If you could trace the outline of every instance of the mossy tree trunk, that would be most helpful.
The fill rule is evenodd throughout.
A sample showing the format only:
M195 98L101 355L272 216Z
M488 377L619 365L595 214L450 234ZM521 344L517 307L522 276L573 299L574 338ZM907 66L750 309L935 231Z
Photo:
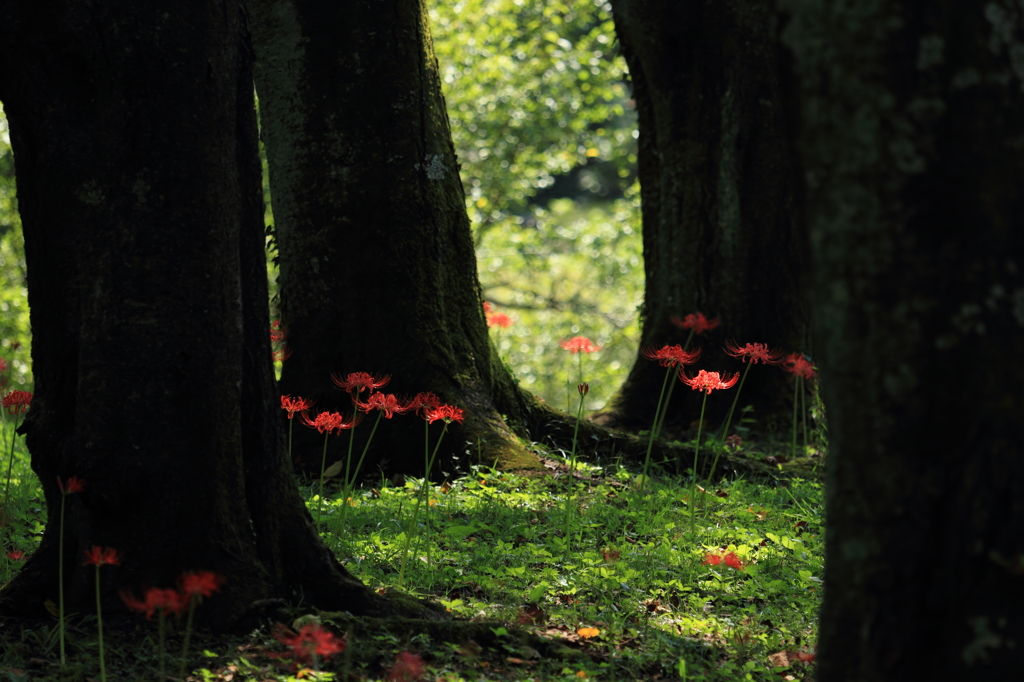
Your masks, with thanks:
M1024 367L1024 121L1024 80L1019 59L1024 50L1024 19L1019 2L786 2L793 15L784 34L800 76L802 123L800 146L809 182L806 208L815 262L813 314L830 435L825 586L820 628L818 677L822 682L914 679L957 680L1008 679L1019 675L1024 631Z
M671 318L698 312L722 319L719 328L694 338L690 348L703 347L702 358L693 370L740 371L744 365L723 353L724 340L765 343L789 351L808 351L808 323L805 298L805 230L796 210L799 179L784 109L786 98L774 21L774 3L769 0L744 1L611 0L616 29L629 70L639 125L639 164L646 285L640 348L685 343L688 332L672 324ZM598 421L631 429L650 428L666 370L640 355L621 389ZM759 367L751 371L743 390L742 404L755 405L755 416L763 418L785 409L790 392L779 369ZM701 395L678 385L665 426L670 431L687 428L700 413ZM728 391L708 399L706 419L719 424L733 400Z
M32 326L35 396L25 424L33 469L40 479L47 506L47 524L39 549L0 594L0 614L45 617L44 602L58 600L59 477L83 477L86 491L68 496L64 524L64 575L67 612L92 613L94 569L82 566L82 551L96 544L123 552L123 564L101 570L106 611L124 611L117 590L172 585L184 570L211 570L226 576L222 593L206 601L199 615L213 625L226 626L256 600L274 597L360 613L381 608L380 599L346 572L321 543L299 495L284 451L270 357L262 212L249 46L240 7L218 1L63 3L44 13L29 1L0 1L0 97L8 114L25 238Z
M331 386L331 373L369 372L393 377L383 391L408 396L427 390L466 410L465 425L451 424L438 468L450 471L453 460L477 459L509 468L537 466L536 458L524 449L502 421L502 414L518 422L528 401L492 352L484 317L468 218L424 6L420 0L321 2L313 0L247 0L252 16L262 134L267 150L279 262L280 309L290 355L283 365L280 392L315 399L317 410L353 411L348 395ZM423 471L424 427L419 416L403 416L384 422L374 437L370 471ZM296 428L294 448L307 470L319 470L323 438L312 429ZM341 458L349 438L331 438L328 462ZM357 442L369 435L375 412L356 430ZM437 439L441 425L434 424L431 439Z

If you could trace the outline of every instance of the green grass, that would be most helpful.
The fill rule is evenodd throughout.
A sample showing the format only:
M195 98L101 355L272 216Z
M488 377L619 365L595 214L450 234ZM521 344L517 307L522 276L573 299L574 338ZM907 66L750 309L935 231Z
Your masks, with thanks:
M548 460L551 475L526 476L477 468L443 486L431 486L429 513L420 512L418 528L406 527L421 481L413 478L398 486L384 484L358 491L340 529L340 490L329 486L324 504L324 538L353 573L378 591L395 590L405 533L413 533L413 552L405 576L406 590L441 603L457 618L490 621L491 642L437 641L422 633L357 626L348 651L325 664L322 679L382 680L398 651L411 651L425 659L428 680L723 680L810 679L811 668L799 662L782 671L779 652L810 651L815 638L823 560L823 487L815 480L793 478L772 484L741 480L723 481L699 494L695 533L690 535L689 479L653 477L641 495L633 472L614 466L581 465L570 485L565 461ZM55 623L6 634L0 647L0 680L84 680L97 674L95 619L89 615L71 619L68 670L59 671ZM243 638L195 638L192 680L255 681L296 679L296 672L269 654L285 651L265 626ZM108 633L108 679L156 679L155 628L140 617L135 631ZM42 531L42 505L23 452L15 464L17 500L13 526L6 530L17 548L30 554ZM554 655L517 636L520 631L566 640L576 656ZM733 552L746 564L743 570L704 564L707 553ZM324 626L343 636L353 627L352 622L324 614ZM305 487L312 510L318 485ZM2 575L8 579L18 564L5 562ZM430 564L426 554L426 521L430 521Z

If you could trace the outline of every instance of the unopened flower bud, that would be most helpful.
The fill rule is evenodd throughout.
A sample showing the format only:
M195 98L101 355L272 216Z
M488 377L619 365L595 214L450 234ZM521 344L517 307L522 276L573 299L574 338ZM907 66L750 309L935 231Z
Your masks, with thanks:
M590 389L588 381L583 383L578 384L578 391L582 397L588 394Z

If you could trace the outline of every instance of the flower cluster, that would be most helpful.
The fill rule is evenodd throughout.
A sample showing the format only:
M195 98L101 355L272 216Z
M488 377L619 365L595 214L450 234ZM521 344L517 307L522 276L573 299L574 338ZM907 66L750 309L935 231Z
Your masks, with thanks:
M578 336L561 342L560 344L562 348L574 354L579 353L592 353L601 350L601 346L597 346L587 337Z
M724 565L737 570L743 570L746 564L737 556L735 552L730 552L725 554L719 553L706 553L702 564L707 565Z
M15 390L5 394L0 402L10 415L18 415L24 413L30 406L33 395L31 392Z
M513 319L505 313L493 312L491 304L485 301L484 306L485 318L489 327L509 328L514 323Z
M297 634L280 624L276 627L275 638L290 648L297 661L301 663L310 663L315 658L326 660L332 656L341 653L345 650L347 643L345 638L339 638L321 626L313 624L302 625Z
M193 602L198 603L202 598L211 596L218 591L223 583L223 577L210 571L186 572L179 577L177 589L163 588L151 588L146 591L144 599L140 600L127 590L121 590L121 598L131 611L144 614L149 621L154 613L161 615L181 615Z

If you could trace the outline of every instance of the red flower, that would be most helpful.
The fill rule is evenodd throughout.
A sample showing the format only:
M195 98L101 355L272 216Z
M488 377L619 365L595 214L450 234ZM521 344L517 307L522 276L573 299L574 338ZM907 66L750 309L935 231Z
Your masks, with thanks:
M813 367L813 363L804 356L798 353L794 353L787 356L783 361L782 366L785 371L797 376L801 377L806 380L813 380L817 375Z
M792 659L798 662L803 663L807 663L812 662L816 660L816 654L803 651L792 653Z
M2 398L2 406L7 409L9 414L14 415L24 413L30 405L33 396L32 392L14 390Z
M310 662L315 655L326 661L332 655L343 652L346 647L346 639L338 638L330 632L319 625L307 624L302 627L297 634L280 625L277 626L275 636L282 643L291 648L296 658L301 662Z
M485 313L490 313L492 309L492 307L490 303L484 300L483 305L483 306Z
M704 370L700 370L695 378L691 378L686 375L684 370L680 370L679 375L679 379L694 390L702 390L709 394L714 390L727 389L735 385L739 378L738 374L734 375L730 378L724 379L720 376L718 372L708 372Z
M144 601L137 600L132 593L126 590L121 590L121 598L131 611L145 614L147 620L150 620L154 612L159 611L161 615L171 614L180 615L187 606L187 601L182 594L172 589L152 588L146 592L146 596Z
M566 350L574 354L581 352L590 353L599 351L602 347L594 345L592 341L586 337L578 336L561 342L561 347Z
M704 565L719 565L723 563L727 566L736 570L743 570L745 565L741 559L734 552L730 552L726 554L717 553L707 553L703 562Z
M463 422L464 418L464 411L460 408L450 405L441 405L441 406L427 410L425 417L430 423L440 419L449 424L453 421Z
M709 320L700 312L687 315L681 320L674 316L671 319L672 323L685 329L690 329L696 334L700 334L706 331L716 328L720 322L719 317Z
M281 395L281 407L288 412L288 419L291 420L296 412L304 412L309 409L314 405L315 401L299 397L294 398L287 395Z
M292 356L292 352L290 348L283 348L276 351L272 351L272 361L277 362L283 362Z
M391 379L390 375L386 375L381 378L377 378L366 372L349 373L344 380L340 379L338 375L332 374L332 380L335 385L351 394L354 390L357 395L366 389L372 392L388 383Z
M207 571L201 571L193 573L186 573L179 577L179 587L183 598L189 599L197 597L210 597L214 592L219 591L220 587L223 582L223 578L214 573Z
M61 479L58 475L57 480L58 486L63 495L83 492L85 488L85 480L73 476L68 479L66 483L62 483Z
M366 402L355 402L358 409L364 412L368 413L372 410L376 409L380 410L384 413L384 417L389 419L393 417L395 413L402 414L407 408L400 403L397 397L393 394L371 393Z
M496 327L507 328L513 324L513 320L507 315L503 313L491 313L486 315L487 321L489 327Z
M428 411L441 406L440 398L430 391L420 392L405 405L404 411L417 412L426 419Z
M756 343L749 343L742 347L740 347L728 341L725 346L726 353L734 357L740 358L745 362L756 364L760 362L767 364L778 364L783 353L783 350L770 350L766 344Z
M23 551L19 550L14 550L6 554L7 558L13 561L21 561L25 560L25 556Z
M86 558L82 565L96 565L98 566L111 564L116 565L120 565L121 557L120 553L114 548L102 548L98 546L94 546L84 552Z
M8 364L1 357L0 359L0 372L6 371L8 368Z
M679 367L694 363L699 357L700 353L700 349L690 352L683 350L679 344L672 346L667 345L658 350L646 349L642 350L642 354L649 359L653 360L657 360L662 367Z
M582 396L588 395L590 388L589 382L583 382L577 386L579 394Z
M287 335L284 329L282 329L280 320L275 320L271 322L270 339L273 344L280 343L284 341Z
M389 682L416 682L421 679L425 671L425 664L420 656L407 651L403 651L398 654L394 663L390 669L385 679Z
M318 414L315 419L310 420L307 414L303 413L300 417L303 423L308 426L316 429L321 433L333 434L336 431L344 430L353 428L359 423L360 419L359 415L354 415L350 421L346 421L341 413L324 411Z

